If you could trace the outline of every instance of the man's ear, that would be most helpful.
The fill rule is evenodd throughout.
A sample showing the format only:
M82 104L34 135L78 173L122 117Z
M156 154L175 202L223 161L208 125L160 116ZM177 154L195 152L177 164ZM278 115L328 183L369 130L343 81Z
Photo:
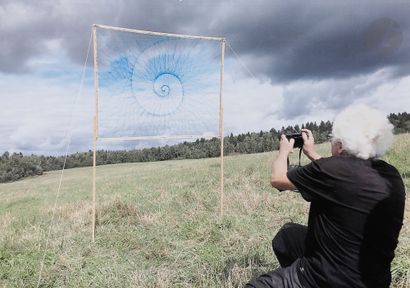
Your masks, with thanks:
M339 155L343 154L347 153L346 152L343 147L342 143L339 142L337 145L337 149L339 153Z

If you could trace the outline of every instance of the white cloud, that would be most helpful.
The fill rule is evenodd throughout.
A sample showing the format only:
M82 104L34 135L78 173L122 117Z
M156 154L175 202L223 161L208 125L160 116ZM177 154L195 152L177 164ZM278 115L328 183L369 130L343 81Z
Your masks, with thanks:
M410 111L410 77L389 80L389 70L381 70L369 75L343 80L334 79L318 81L298 81L283 85L274 84L256 79L238 62L228 60L224 85L225 133L242 133L250 131L268 130L272 128L279 129L283 126L301 124L310 121L333 120L334 115L345 106L358 102L367 104L388 113ZM86 151L92 148L92 118L94 111L94 98L91 71L88 69L87 80L79 96L81 67L69 65L57 52L54 57L34 60L32 64L37 70L37 74L15 76L11 75L2 75L0 82L2 110L0 117L0 129L2 137L0 141L0 151L46 154L64 154L70 134L72 136L70 152ZM118 142L114 143L99 143L99 148L119 149L134 147L142 147L147 144L141 143Z
M358 102L366 104L385 112L387 114L391 113L410 112L410 76L398 79L390 80L389 82L385 82L381 84L377 87L369 98L362 99Z
M284 98L283 107L280 114L280 118L287 119L312 119L317 120L318 116L323 118L320 120L333 120L324 118L327 115L333 118L332 114L336 113L348 105L359 102L367 104L383 111L387 114L391 112L410 111L410 105L409 98L407 95L410 86L409 77L395 79L390 77L391 73L388 69L381 69L372 74L359 76L346 79L328 79L317 81L298 81L288 84L284 89L283 100Z
M84 86L83 93L79 96L80 78L75 82L64 82L65 76L59 78L46 78L40 75L9 76L3 75L0 80L2 111L0 117L2 140L0 144L0 151L31 153L60 154L64 153L67 142L67 138L71 133L74 137L83 136L88 129L91 140L92 132L93 90Z
M231 132L235 133L251 131L268 130L273 127L275 123L268 116L277 114L281 109L283 100L282 99L283 87L272 85L267 81L263 82L254 78L236 78L228 73L225 78L223 98L224 96L225 130L227 133Z
M279 129L284 126L306 123L312 121L320 122L328 120L333 121L335 115L345 107L354 103L364 103L380 110L387 114L410 111L410 77L395 79L389 79L390 71L383 69L372 74L348 79L332 79L317 81L297 81L284 85L272 84L268 82L261 82L254 78L226 77L225 100L225 121L226 131L241 132L265 130L272 128Z
M279 129L283 126L301 124L310 121L333 120L334 115L346 105L356 102L366 103L387 113L410 111L410 99L409 95L410 77L388 81L384 81L388 74L382 71L368 76L348 80L308 81L295 82L286 86L274 85L267 81L244 77L239 73L231 73L238 70L227 70L224 86L225 133L242 133L250 131L268 130L272 128ZM0 79L2 110L0 117L0 130L3 137L0 143L0 150L3 151L44 154L64 154L70 135L72 136L70 152L86 151L92 148L92 117L94 110L94 97L91 85L85 86L82 94L75 104L80 86L80 79L75 83L72 78L69 82L61 81L65 77L47 78L37 75L13 77L4 75ZM99 143L99 148L119 149L132 146L144 147L143 143L117 142L119 143Z

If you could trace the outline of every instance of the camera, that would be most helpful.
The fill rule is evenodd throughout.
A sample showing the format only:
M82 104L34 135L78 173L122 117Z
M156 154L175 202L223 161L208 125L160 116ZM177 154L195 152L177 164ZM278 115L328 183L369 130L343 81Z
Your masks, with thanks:
M294 148L302 148L304 143L303 141L302 134L303 133L292 133L288 134L285 134L285 135L288 140L293 139L294 139Z

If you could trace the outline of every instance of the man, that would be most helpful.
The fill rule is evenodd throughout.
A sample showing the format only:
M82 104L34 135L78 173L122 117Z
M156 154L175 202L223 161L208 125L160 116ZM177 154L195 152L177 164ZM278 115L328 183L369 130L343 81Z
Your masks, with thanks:
M281 190L298 190L303 198L311 203L307 227L299 224L289 223L283 226L272 241L272 245L281 267L269 273L260 276L248 283L245 287L339 287L389 287L391 280L390 264L393 258L403 220L405 197L405 188L399 173L394 167L381 160L375 159L388 149L393 139L392 126L384 115L379 111L360 105L348 107L337 116L333 125L331 147L332 157L322 158L315 150L312 132L303 128L302 135L304 141L303 152L312 162L308 165L287 171L287 157L293 150L293 139L289 140L282 134L278 155L272 166L272 186Z

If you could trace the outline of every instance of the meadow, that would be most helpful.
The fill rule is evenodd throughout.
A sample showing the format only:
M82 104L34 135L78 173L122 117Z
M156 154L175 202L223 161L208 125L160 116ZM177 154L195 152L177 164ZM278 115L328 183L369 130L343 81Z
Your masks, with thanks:
M296 192L280 192L269 186L271 164L276 152L225 157L225 192L223 221L219 217L219 159L183 160L98 166L97 171L97 221L95 243L91 242L91 168L65 169L60 194L56 197L61 171L48 172L44 175L0 185L0 287L241 287L254 276L276 268L278 264L271 250L271 240L277 231L284 223L291 222L306 223L309 205ZM392 268L393 280L391 287L410 287L410 206L407 195L405 218ZM396 135L394 146L383 158L398 168L405 182L407 194L410 186L410 134ZM330 155L329 143L318 145L318 151L323 155ZM292 155L291 162L297 163L297 152ZM303 156L303 165L309 161Z

